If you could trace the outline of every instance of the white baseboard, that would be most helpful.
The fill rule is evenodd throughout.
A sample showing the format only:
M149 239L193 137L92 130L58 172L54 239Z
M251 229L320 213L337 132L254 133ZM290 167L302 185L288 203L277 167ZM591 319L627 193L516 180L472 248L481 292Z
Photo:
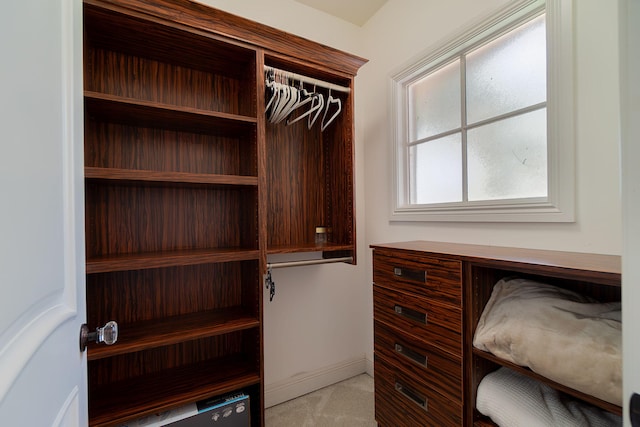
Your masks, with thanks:
M369 376L374 377L374 364L372 360L368 358L365 359L366 368L366 372Z
M265 408L273 406L325 387L369 371L368 365L372 364L363 357L346 361L310 372L307 372L288 379L271 384L265 384ZM369 370L372 374L373 369Z

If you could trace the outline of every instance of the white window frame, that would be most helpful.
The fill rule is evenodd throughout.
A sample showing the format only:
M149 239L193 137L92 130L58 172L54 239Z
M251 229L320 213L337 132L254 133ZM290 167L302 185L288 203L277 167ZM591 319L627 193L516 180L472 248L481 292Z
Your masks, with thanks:
M575 216L574 66L573 21L573 0L520 0L514 2L464 33L437 51L425 55L391 76L391 94L393 154L393 200L390 221L450 221L473 222L575 222ZM547 198L503 200L425 205L410 204L409 151L406 144L408 132L408 85L427 70L435 69L447 63L463 51L489 40L493 39L534 15L538 15L544 8L546 15L547 47L547 141L548 193Z

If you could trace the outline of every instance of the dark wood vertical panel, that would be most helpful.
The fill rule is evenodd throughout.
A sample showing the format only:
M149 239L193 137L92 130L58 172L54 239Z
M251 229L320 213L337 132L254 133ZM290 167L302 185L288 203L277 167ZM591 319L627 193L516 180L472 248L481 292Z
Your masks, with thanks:
M175 345L165 346L149 350L93 361L89 365L89 381L98 388L104 385L116 383L133 378L160 373L164 371L209 361L213 363L218 359L235 357L241 360L249 360L254 359L254 355L245 353L246 349L256 350L242 345L247 339L257 343L256 330L250 330L231 333L200 340L189 341Z
M256 315L260 312L256 300L257 261L223 263L198 265L92 274L87 277L87 302L92 308L87 314L88 325L100 325L115 318L121 325L147 320L159 319L202 311L234 307L241 307ZM239 286L229 286L229 283L239 283Z
M343 244L355 244L354 171L353 108L352 110L353 96L334 92L331 96L341 99L342 110L336 120L327 127L323 133L323 137L325 141L325 170L331 172L325 174L326 184L326 200L325 204L332 232L331 238L333 242Z
M218 174L252 176L257 176L257 168L255 144L255 136L247 132L239 137L186 132L168 129L133 126L124 124L106 122L88 117L85 123L85 165L94 167L160 171L186 172L204 174Z
M257 249L257 227L255 215L256 196L254 188L243 191L201 187L182 187L166 188L154 186L117 185L90 181L86 186L87 258L106 255L176 250L235 247Z
M268 191L266 175L267 168L266 155L266 121L264 111L265 104L264 53L263 49L257 49L255 60L256 65L253 77L256 83L255 106L257 112L256 143L258 183L258 243L261 254L258 271L248 275L249 287L253 276L263 278L266 271L267 257L267 220L268 216L267 197ZM264 379L264 329L262 321L263 293L263 282L261 279L252 301L261 319L258 347L256 354L256 362L260 369L260 376ZM264 383L261 383L251 394L251 399L257 403L251 405L251 415L253 419L258 421L259 425L265 425L264 411L260 409L264 406Z
M302 246L313 243L315 238L315 226L325 224L324 170L322 141L319 128L317 126L308 131L306 122L301 121L289 126L282 124L267 124L267 172L268 206L269 217L267 218L268 240L268 247L294 245Z

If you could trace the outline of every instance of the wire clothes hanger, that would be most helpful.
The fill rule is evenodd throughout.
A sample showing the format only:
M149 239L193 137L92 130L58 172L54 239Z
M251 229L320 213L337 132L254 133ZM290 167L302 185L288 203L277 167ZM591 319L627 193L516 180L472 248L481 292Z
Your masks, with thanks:
M322 119L319 123L323 132L338 116L342 109L342 102L340 98L332 96L332 90L340 92L350 92L350 88L337 85L313 78L267 66L265 66L265 99L268 99L265 107L266 119L275 124L285 121L288 126L307 117L307 125L310 130L322 113ZM329 90L326 102L324 95L316 90L318 85ZM311 105L303 112L295 115L296 111L307 104ZM313 92L309 91L304 87L304 83L313 84Z
M329 89L329 94L327 100L326 107L323 116L321 124L321 131L324 131L337 117L340 113L342 109L341 99L335 98L331 95L331 89ZM330 109L332 104L337 105L337 109L327 120L327 115Z

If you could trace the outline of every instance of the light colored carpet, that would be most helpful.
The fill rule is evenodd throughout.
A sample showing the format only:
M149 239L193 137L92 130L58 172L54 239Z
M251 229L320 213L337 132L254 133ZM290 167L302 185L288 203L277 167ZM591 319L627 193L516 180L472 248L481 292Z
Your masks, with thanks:
M373 427L377 426L374 417L374 385L373 378L366 374L363 374L270 408L265 410L265 421L266 427Z

